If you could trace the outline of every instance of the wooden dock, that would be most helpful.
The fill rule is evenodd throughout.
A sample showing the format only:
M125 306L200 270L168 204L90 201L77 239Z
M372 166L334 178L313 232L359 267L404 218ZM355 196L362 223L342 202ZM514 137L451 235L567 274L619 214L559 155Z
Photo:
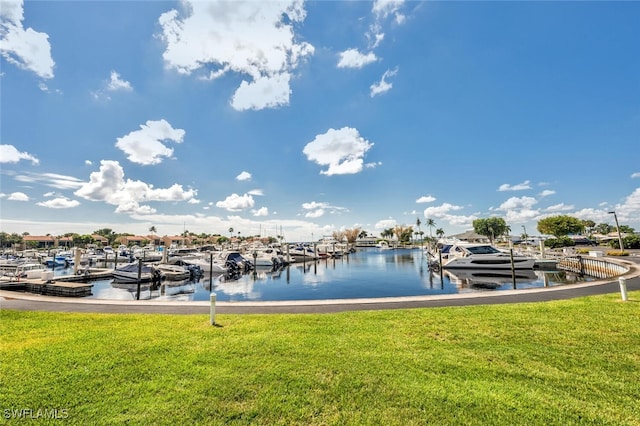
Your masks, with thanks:
M5 290L22 291L37 294L68 297L79 297L90 296L93 285L90 281L102 279L107 279L112 277L112 269L96 268L91 268L88 272L75 275L55 276L49 280L18 278L0 277L0 289Z

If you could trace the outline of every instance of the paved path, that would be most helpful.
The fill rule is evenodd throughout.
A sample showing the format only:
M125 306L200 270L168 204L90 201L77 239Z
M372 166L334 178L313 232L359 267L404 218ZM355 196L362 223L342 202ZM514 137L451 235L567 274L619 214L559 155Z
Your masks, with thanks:
M557 287L450 295L365 299L264 302L217 302L216 307L216 314L306 313L324 313L361 310L373 310L459 306L513 303L526 303L568 299L586 296L620 292L619 280L615 279ZM69 312L189 314L210 314L211 302L124 301L51 297L5 291L0 291L0 309ZM625 261L631 269L625 276L628 291L640 290L640 256L634 256Z

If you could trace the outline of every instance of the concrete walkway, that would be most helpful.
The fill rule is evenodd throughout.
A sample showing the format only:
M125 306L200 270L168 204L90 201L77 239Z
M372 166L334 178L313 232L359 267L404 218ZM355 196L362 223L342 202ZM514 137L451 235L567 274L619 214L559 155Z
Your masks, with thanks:
M546 288L448 295L361 299L262 302L216 302L216 314L310 313L326 313L347 311L419 308L515 303L530 303L620 292L619 279L608 280ZM6 291L0 291L0 309L67 312L132 313L185 314L210 314L211 302L125 301L52 297ZM640 290L640 256L631 256L627 259L618 259L631 269L624 276L628 291Z

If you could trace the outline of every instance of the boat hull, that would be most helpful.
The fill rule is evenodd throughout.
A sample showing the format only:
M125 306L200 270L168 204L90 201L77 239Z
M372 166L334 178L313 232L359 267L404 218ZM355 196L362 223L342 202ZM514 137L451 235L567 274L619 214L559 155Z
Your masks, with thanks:
M522 269L533 269L535 263L535 259L524 257L514 256L513 263L509 255L505 255L503 256L472 256L460 258L453 258L446 262L443 266L444 269L476 269L499 270Z

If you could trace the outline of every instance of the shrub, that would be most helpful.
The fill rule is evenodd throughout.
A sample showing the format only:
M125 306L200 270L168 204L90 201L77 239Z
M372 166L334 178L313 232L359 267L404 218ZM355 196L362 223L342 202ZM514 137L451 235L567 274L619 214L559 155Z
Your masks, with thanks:
M563 237L546 239L544 243L546 247L548 247L552 249L556 248L567 247L571 247L575 245L575 242L570 238L566 236Z
M629 235L623 238L624 248L629 249L640 249L640 235ZM619 249L619 243L618 239L614 239L609 242L609 244L612 248Z
M608 256L629 256L629 252L613 251L609 251L605 254Z

